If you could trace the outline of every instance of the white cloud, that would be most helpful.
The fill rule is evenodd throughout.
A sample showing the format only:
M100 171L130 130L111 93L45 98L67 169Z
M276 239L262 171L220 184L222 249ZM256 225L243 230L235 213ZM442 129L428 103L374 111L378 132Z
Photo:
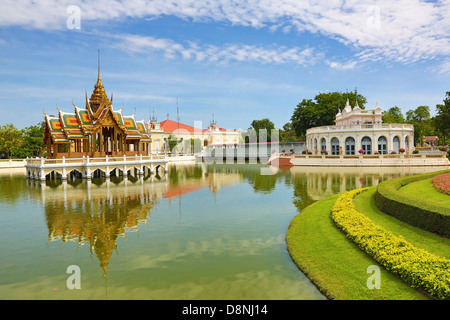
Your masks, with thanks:
M369 0L365 1L349 0L316 1L280 0L276 1L262 0L224 0L218 1L176 0L132 0L122 1L42 0L38 1L24 0L2 0L0 6L0 26L20 25L27 28L48 29L65 29L68 16L66 10L69 5L78 5L81 9L82 28L84 22L132 18L152 19L166 15L188 20L205 22L212 21L233 25L248 26L256 28L267 28L272 31L293 32L292 30L313 32L335 39L358 50L357 57L362 60L376 61L386 59L403 63L409 63L450 55L450 0L432 2L417 0ZM218 53L208 53L203 51L199 53L183 50L183 54L188 56L192 53L198 60L207 59L213 60ZM241 46L235 54L234 59L248 58L249 54ZM163 46L170 56L170 43L152 42L151 46ZM182 51L174 42L172 50L175 54ZM255 60L264 59L255 52ZM145 37L141 39L137 38L133 41L146 41ZM277 60L273 57L268 59Z
M353 70L355 67L357 62L355 61L351 61L343 63L332 61L327 60L326 62L331 68L339 70Z
M243 62L273 63L277 64L286 63L294 63L300 65L309 65L315 63L318 59L322 58L322 53L317 53L311 48L304 48L296 47L290 48L283 46L276 46L264 47L252 45L230 44L224 44L223 46L209 45L201 45L191 42L184 44L178 43L170 39L162 39L149 36L145 36L130 34L122 34L118 35L108 35L115 38L112 45L127 52L135 53L158 52L162 52L167 59L174 59L178 58L217 63L226 63L234 61Z

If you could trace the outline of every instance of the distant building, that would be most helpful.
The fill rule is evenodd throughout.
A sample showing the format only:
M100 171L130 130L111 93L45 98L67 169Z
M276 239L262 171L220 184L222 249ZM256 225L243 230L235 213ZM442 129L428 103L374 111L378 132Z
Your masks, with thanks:
M231 130L218 127L215 121L211 122L207 129L203 129L195 127L178 122L169 119L159 122L153 117L147 124L147 129L152 138L152 145L151 152L156 153L168 151L168 142L172 137L176 137L177 141L199 140L202 147L212 144L236 144L240 142L241 133L237 130Z
M439 137L437 136L424 136L422 139L422 147L433 147L438 144Z
M406 124L382 123L382 109L377 103L374 109L361 109L356 101L354 108L351 107L348 98L344 109L336 114L335 125L310 128L306 132L307 150L317 155L321 154L322 149L331 155L353 155L358 154L359 150L363 150L365 154L378 154L399 153L400 149L405 149L405 153L410 153L414 148L414 127L410 124Z

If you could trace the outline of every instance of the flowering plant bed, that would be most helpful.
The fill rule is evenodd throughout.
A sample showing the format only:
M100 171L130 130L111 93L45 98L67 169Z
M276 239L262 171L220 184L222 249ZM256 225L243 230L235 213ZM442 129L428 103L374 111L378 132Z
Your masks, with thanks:
M450 195L450 173L446 173L446 174L439 175L434 177L432 180L432 184L435 189L440 192L445 194Z

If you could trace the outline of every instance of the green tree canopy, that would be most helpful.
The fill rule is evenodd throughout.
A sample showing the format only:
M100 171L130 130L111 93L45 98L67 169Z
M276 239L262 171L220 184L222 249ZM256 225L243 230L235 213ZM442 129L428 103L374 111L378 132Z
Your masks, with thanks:
M413 110L408 110L406 113L406 122L414 125L414 140L416 144L421 144L424 136L434 135L434 131L433 123L431 120L430 110L429 106L420 106Z
M24 130L18 130L12 123L8 123L0 127L0 151L5 153L8 158L12 158L19 151L23 144L24 139L22 135Z
M315 96L314 100L310 99L303 99L296 107L291 118L291 122L297 136L303 136L306 134L306 130L313 127L321 126L334 125L335 117L339 110L344 108L348 97L350 105L354 106L356 99L360 108L364 110L367 99L363 96L354 92L345 93L341 92L331 92L327 93L320 93Z
M400 108L396 106L392 107L385 112L383 112L383 116L382 119L383 123L405 123L405 119L402 113Z
M16 156L22 158L40 155L45 146L43 143L44 132L45 126L45 122L41 122L41 123L27 127L23 131L23 143L22 147L17 151Z
M446 97L444 100L444 104L440 104L436 105L436 110L437 114L433 120L434 125L442 143L446 144L450 138L450 91L446 93Z
M275 127L274 123L267 118L264 118L260 120L253 120L251 124L251 129L255 130L257 139L258 142L260 138L260 133L261 133L263 137L266 133L267 141L271 141L272 137L272 130L276 128ZM265 133L260 130L266 130Z
M295 141L300 139L301 138L297 137L294 129L291 122L287 122L280 131L280 141Z

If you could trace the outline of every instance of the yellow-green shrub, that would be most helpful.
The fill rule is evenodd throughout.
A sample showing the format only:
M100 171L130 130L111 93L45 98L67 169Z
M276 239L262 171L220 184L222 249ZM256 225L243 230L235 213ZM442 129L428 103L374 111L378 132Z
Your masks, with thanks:
M347 237L382 265L388 270L396 274L413 286L423 289L439 299L450 299L450 260L434 255L422 249L415 247L400 236L396 236L375 224L368 218L364 215L360 213L354 208L353 199L356 195L368 189L366 188L349 191L339 197L332 209L332 218L336 225L340 229L345 233Z

